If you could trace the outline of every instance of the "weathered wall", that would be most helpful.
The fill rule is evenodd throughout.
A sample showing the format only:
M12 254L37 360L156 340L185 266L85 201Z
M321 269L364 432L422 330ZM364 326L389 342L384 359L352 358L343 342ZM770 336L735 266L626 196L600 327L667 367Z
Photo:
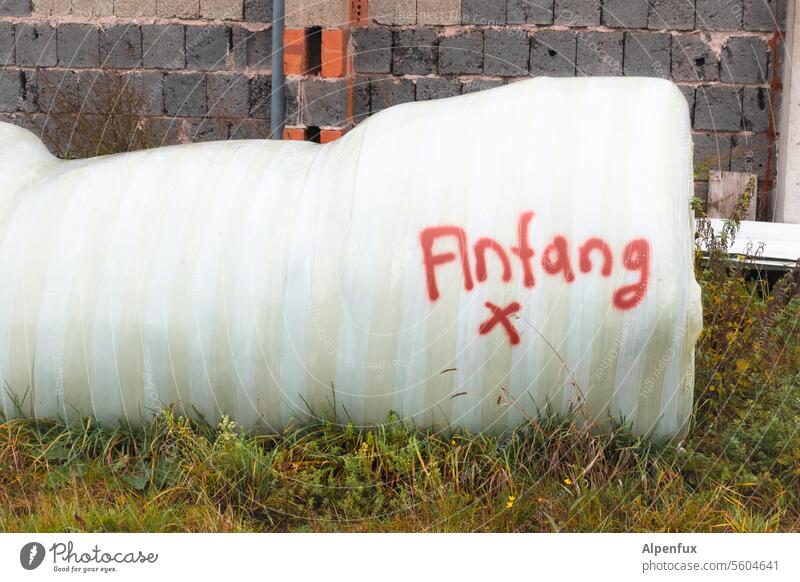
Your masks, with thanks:
M147 108L155 120L156 141L165 143L238 137L267 137L271 80L271 0L70 0L3 0L0 4L0 58L4 64L0 77L0 113L1 117L40 131L47 116L58 113L59 100L52 93L74 93L73 101L89 103L102 82L101 75L108 70L118 71L147 97Z
M355 121L396 103L445 97L504 84L526 76L639 75L670 78L679 84L690 105L695 133L697 193L706 196L708 169L748 171L758 174L761 189L772 190L776 171L775 126L771 121L779 103L781 35L785 22L785 0L490 0L368 0L369 26L352 30L353 71L351 103L347 103L346 81L309 76L290 77L290 122L299 126L347 126L343 113L351 107ZM342 15L312 22L321 26L338 26L348 18ZM288 13L301 2L288 0Z
M287 137L309 137L306 127L323 128L322 140L334 138L362 118L397 103L438 98L491 87L532 75L643 75L670 78L679 83L690 104L695 132L698 191L703 196L709 168L753 171L760 176L762 188L771 189L776 167L776 126L771 122L780 97L780 30L785 26L785 0L404 0L287 0L288 129ZM268 135L270 86L271 0L3 0L0 10L0 57L6 62L0 77L0 116L28 125L53 109L49 88L88 94L100 71L119 69L146 90L150 110L167 141ZM315 51L322 52L322 69L313 68ZM314 38L325 41L315 48Z

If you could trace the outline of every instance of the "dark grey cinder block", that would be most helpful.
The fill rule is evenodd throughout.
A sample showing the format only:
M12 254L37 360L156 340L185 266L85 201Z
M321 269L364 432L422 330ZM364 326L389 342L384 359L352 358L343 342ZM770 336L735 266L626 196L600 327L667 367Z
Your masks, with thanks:
M15 65L15 33L14 24L7 22L0 22L0 66Z
M696 13L695 28L702 30L741 30L743 21L743 9L742 0L696 0Z
M471 25L488 26L503 24L506 22L506 0L462 0L462 23Z
M742 124L742 107L740 91L734 87L716 85L718 86L702 86L697 88L694 124L695 129L721 131L740 131Z
M423 77L416 80L416 101L422 101L438 99L456 96L461 94L461 84L458 79L441 77Z
M577 43L577 76L616 76L622 74L623 45L624 37L622 32L607 33L599 32L579 32Z
M473 30L458 35L442 37L439 40L438 70L440 74L477 74L482 72L483 66L483 33L479 30Z
M270 136L270 128L263 120L247 119L238 119L228 123L228 139L234 140L247 139L268 139Z
M272 0L244 0L244 18L246 21L257 22L270 22L272 19Z
M166 25L142 25L143 47L143 64L145 68L172 69L182 69L186 66L184 46L185 33L183 25L168 24Z
M353 119L354 123L358 123L366 118L370 115L371 103L370 86L370 82L368 78L363 76L356 76L353 83Z
M242 74L214 74L207 77L206 96L208 114L212 116L227 117L246 117L249 113L249 79Z
M706 35L690 34L692 35L676 35L672 40L672 76L675 81L715 81L719 79L719 62L710 45Z
M285 99L286 111L286 123L289 125L296 125L300 123L299 100L300 86L301 80L295 77L288 77L284 87L286 95ZM251 90L251 97L253 93Z
M304 103L300 103L301 108L300 113L301 118L304 123L311 126L340 126L346 122L348 116L347 97L348 92L346 80L327 81L320 79L307 79L302 81L305 97Z
M527 31L523 30L506 28L507 29L487 29L484 33L484 62L483 69L485 74L497 76L524 76L529 73L530 41Z
M78 72L53 69L42 69L37 72L37 79L38 101L40 109L43 113L58 112L67 112L74 113L75 107L81 105L79 81L79 76Z
M85 67L99 67L99 31L95 26L86 24L60 24L57 29L57 42L58 62L59 66L78 68Z
M436 52L437 36L435 30L428 28L419 28L417 29L402 29L394 33L394 42L392 66L392 72L397 75L411 74L416 75L424 75L436 73Z
M576 44L576 34L570 31L545 30L534 33L531 40L530 69L531 75L538 76L571 77L575 76Z
M0 16L29 16L32 12L32 4L31 0L0 0Z
M721 81L730 83L751 84L764 84L768 76L768 46L764 39L756 37L730 37L724 44L721 51Z
M672 37L669 33L646 32L627 32L625 36L624 67L624 74L630 76L643 76L665 78L670 78L671 56L671 45Z
M596 26L600 24L601 18L601 4L600 0L555 0L554 11L554 24L563 25L574 27L581 27Z
M695 179L707 181L709 170L717 170L730 171L731 141L730 136L717 134L693 133L694 153L694 165Z
M235 64L238 67L242 68L247 67L261 69L271 69L272 63L272 31L269 29L258 31L252 31L235 26L232 30L232 48Z
M472 80L462 82L462 94L466 94L478 92L502 86L504 84L502 80L482 79L474 79Z
M606 26L613 28L623 27L624 28L646 28L648 21L648 0L604 0L602 7L602 23Z
M15 28L16 38L16 63L21 66L35 66L48 67L57 65L57 41L55 28L48 24L17 24Z
M181 136L184 124L184 119L166 118L156 118L152 120L152 135L154 144L160 147L181 143Z
M688 107L690 118L692 122L692 127L694 120L695 98L695 87L690 85L677 85L683 94L686 99Z
M392 32L389 28L373 27L359 27L353 32L354 52L353 62L355 71L359 73L390 73L392 62Z
M192 143L199 143L213 141L227 140L227 124L218 119L206 118L195 118L187 120L186 128L186 132L189 138Z
M743 6L744 14L744 29L750 31L765 31L786 30L786 23L787 5L792 0L744 0Z
M9 70L0 70L0 112L14 112L18 110L20 104L22 91L22 78L25 74L21 71Z
M752 88L748 87L743 89L743 129L747 131L758 132L767 132L772 115L770 99L770 91L765 88Z
M648 27L652 29L683 30L690 30L694 28L695 20L695 11L694 3L684 0L650 0L650 4L648 18Z
M257 75L249 80L248 87L248 107L249 116L257 118L266 119L270 118L271 90L272 92L271 77L267 75ZM243 82L247 83L246 78Z
M133 89L141 94L144 100L144 105L148 113L152 115L162 115L164 112L164 72L156 71L136 72L126 76L127 81Z
M220 70L226 68L229 43L230 29L223 26L187 26L185 39L186 47L186 65L188 69L207 70Z
M107 27L100 32L99 46L101 66L125 69L140 67L142 63L142 37L140 27L131 25L121 25Z
M370 83L370 92L371 110L373 114L395 105L414 101L416 97L416 88L412 80L406 79L373 79Z
M41 70L23 71L20 78L22 84L19 110L29 113L35 113L39 112L38 92L38 75Z
M554 17L554 0L508 0L506 8L506 22L509 24L552 24Z
M169 73L165 75L164 98L165 114L179 116L202 116L206 114L206 75L199 73Z
M731 171L744 172L755 174L762 180L766 178L766 172L767 162L769 158L769 143L766 134L762 134L753 135L733 136L731 139L731 156L730 165Z

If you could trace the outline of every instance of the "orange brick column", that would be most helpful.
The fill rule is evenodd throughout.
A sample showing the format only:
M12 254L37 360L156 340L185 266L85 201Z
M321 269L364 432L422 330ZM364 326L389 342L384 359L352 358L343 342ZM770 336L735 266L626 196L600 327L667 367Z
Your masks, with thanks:
M302 75L306 73L309 67L307 31L304 29L286 29L284 33L284 59L286 75Z
M320 143L323 144L329 143L341 137L348 131L344 128L339 129L324 129L320 130Z
M322 32L321 66L322 76L326 78L341 78L346 77L349 69L348 62L348 47L349 31L344 29L324 29Z
M286 127L283 131L283 140L300 141L305 141L307 136L307 132L306 128L292 127Z
M319 38L321 43L320 52L319 74L324 78L333 79L348 79L348 94L347 98L348 118L345 127L322 127L319 132L319 142L323 144L332 142L344 135L352 125L354 101L352 56L350 48L351 29L355 26L368 26L367 8L368 4L367 0L350 0L348 4L349 25L345 28L327 28L322 30ZM285 70L287 75L308 75L317 73L309 70L309 30L296 28L285 30ZM287 127L284 132L284 140L301 140L316 139L316 135L312 136L306 127Z

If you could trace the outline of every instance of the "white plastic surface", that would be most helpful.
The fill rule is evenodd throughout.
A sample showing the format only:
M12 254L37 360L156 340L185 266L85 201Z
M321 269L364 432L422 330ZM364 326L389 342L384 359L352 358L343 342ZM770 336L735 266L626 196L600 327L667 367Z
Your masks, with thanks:
M689 116L683 95L663 80L594 78L556 80L541 78L447 100L402 105L379 113L333 144L248 141L186 145L80 161L61 161L50 156L32 133L4 123L0 130L0 375L5 388L0 403L7 416L92 416L111 425L123 417L135 425L170 403L213 421L226 412L243 425L279 429L314 415L350 419L358 423L382 422L391 409L421 425L502 431L546 410L563 413L573 409L599 423L622 418L638 433L660 438L684 435L692 406L694 345L701 326L699 292L693 273L692 164Z

